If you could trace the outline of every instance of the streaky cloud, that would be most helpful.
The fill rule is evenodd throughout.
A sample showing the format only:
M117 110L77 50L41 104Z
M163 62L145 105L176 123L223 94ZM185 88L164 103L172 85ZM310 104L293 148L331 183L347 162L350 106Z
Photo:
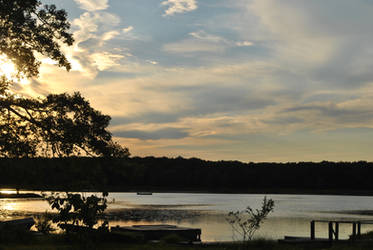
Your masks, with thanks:
M181 13L188 12L195 10L198 8L196 0L167 0L160 3L163 5L168 6L168 9L166 9L164 15L162 16L171 16L177 13Z
M74 0L79 6L81 9L89 11L105 10L106 9L109 7L108 2L108 0Z
M113 135L117 137L132 138L136 138L142 140L150 140L171 139L181 139L189 136L189 133L184 131L184 129L174 128L163 128L156 130L152 131L136 130L131 130L115 131L114 130Z

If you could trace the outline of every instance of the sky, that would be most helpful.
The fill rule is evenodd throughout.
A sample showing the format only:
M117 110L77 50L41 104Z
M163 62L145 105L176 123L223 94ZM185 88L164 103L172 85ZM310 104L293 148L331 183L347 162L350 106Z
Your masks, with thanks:
M33 95L80 91L90 102L93 107L112 117L110 128L115 140L128 147L133 156L197 157L212 160L240 160L246 162L329 161L342 161L373 160L373 28L373 0L367 0L177 0L42 0L48 4L53 3L67 11L75 41L74 46L62 48L72 64L72 70L68 72L55 66L53 61L45 59L41 68L39 77L23 87L23 91Z

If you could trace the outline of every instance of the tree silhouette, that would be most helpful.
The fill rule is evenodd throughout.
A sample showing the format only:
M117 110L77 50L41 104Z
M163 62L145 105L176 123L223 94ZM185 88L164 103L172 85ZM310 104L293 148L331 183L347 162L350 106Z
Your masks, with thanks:
M15 94L9 89L15 80L2 77L0 81L0 156L17 158L22 157L65 157L75 155L81 155L111 157L129 157L129 150L112 141L112 135L107 129L111 118L92 108L89 103L78 93L70 94L51 94L44 98L27 98ZM67 13L63 10L58 10L55 5L46 5L41 8L41 2L36 0L0 0L0 54L6 55L13 63L17 69L16 80L22 77L37 77L41 62L34 57L37 53L56 61L58 66L70 70L70 64L61 50L60 44L73 45L73 36L68 32L70 25L67 19Z
M1 118L0 125L1 136L0 141L0 154L7 157L31 157L40 155L46 157L65 157L73 155L80 155L85 154L91 156L118 157L123 157L128 156L128 149L124 148L112 141L111 133L105 129L109 125L110 117L92 108L86 100L78 93L71 95L65 93L56 95L50 94L44 99L20 98L9 97L0 99Z
M67 14L65 10L58 10L55 5L46 5L41 8L41 2L37 0L0 0L0 52L6 55L16 66L19 73L23 74L27 77L33 77L38 75L40 63L35 57L35 53L39 53L56 61L60 67L64 67L70 71L70 64L63 53L61 51L59 42L69 46L73 44L73 39L72 34L68 32L70 25L67 19Z

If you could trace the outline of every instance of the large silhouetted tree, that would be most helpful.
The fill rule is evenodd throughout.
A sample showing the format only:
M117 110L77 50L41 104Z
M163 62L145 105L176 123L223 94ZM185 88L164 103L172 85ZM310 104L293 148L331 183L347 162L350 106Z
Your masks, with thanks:
M112 134L106 129L111 118L92 108L89 103L79 93L69 94L51 94L44 98L37 99L22 97L11 91L9 87L16 81L2 77L0 81L0 156L7 157L63 157L75 155L82 155L112 157L128 157L129 150L112 141ZM17 69L17 77L36 77L39 71L40 61L36 60L38 54L56 61L58 66L70 69L70 65L61 49L61 43L69 46L73 44L72 34L68 32L70 25L67 19L67 13L63 10L59 10L53 5L42 6L40 1L34 0L0 0L0 54L6 55L9 60L13 62Z

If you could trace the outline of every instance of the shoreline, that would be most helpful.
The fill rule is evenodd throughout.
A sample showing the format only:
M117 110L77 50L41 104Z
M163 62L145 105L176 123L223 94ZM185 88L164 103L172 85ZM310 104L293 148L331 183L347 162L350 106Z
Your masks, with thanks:
M316 189L318 190L310 189L265 189L254 189L244 190L224 189L208 190L200 189L172 189L174 190L166 189L153 188L125 189L120 189L122 190L112 188L114 189L109 189L108 193L135 193L139 192L164 193L179 193L202 194L250 194L254 195L259 194L270 195L274 194L279 195L318 195L353 196L373 196L373 190L352 190L330 189ZM14 193L9 194L0 192L0 199L43 199L43 197L37 193L44 192L66 192L66 190L50 189L49 190L25 189L18 194ZM67 190L69 192L89 192L100 193L104 191L95 189L86 189L84 190ZM8 189L11 190L15 190L12 188L0 188L0 189L4 190Z

